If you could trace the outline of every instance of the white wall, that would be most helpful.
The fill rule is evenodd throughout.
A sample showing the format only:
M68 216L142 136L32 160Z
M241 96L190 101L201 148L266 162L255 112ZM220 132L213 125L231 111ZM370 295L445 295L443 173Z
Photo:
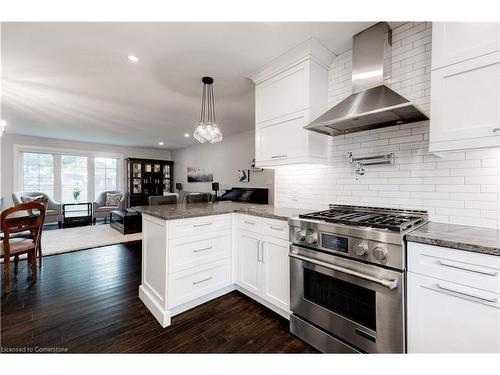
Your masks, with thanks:
M362 132L329 138L329 165L323 166L302 165L282 167L275 169L275 204L279 206L304 207L315 209L326 209L330 203L425 209L429 211L431 220L439 222L481 226L500 229L500 149L486 149L435 155L428 153L429 121ZM428 114L430 99L431 23L407 23L393 30L392 63L392 78L385 82L397 92L419 104ZM351 93L352 52L348 51L335 59L329 70L329 106L333 106ZM354 156L372 155L394 152L397 159L395 165L366 167L365 176L357 176L348 161L347 154L350 150Z
M11 195L14 189L14 145L34 146L39 147L69 150L73 150L83 152L87 151L91 153L96 153L103 152L123 155L124 158L131 157L167 160L171 160L171 152L167 150L117 146L94 143L80 142L46 138L42 138L20 135L6 133L2 136L1 155L1 191L4 202L4 208L12 204ZM124 162L122 177L126 180L126 165ZM123 188L125 191L125 184Z
M178 150L172 151L172 157L174 161L174 172L175 182L181 182L185 191L207 192L211 192L211 183L187 183L187 167L203 167L213 172L214 182L219 182L221 185L221 189L227 189L233 187L250 187L269 188L270 202L272 202L274 176L272 170L266 170L257 174L252 171L250 166L255 154L255 135L254 130L230 136L224 138L221 143L215 144L201 144ZM250 183L240 183L238 177L238 169L250 169Z

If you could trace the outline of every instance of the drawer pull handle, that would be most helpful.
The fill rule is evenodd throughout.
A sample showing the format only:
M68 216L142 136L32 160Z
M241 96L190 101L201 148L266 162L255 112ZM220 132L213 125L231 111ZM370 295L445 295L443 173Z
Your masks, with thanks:
M210 246L208 247L203 248L199 249L197 249L191 250L195 253L209 250L213 248L214 247Z
M490 298L482 296L478 296L473 294L458 290L448 287L443 286L440 284L436 284L437 288L445 291L450 292L469 297L483 301L489 302L491 303L495 303L497 302L497 298Z
M210 223L196 224L195 224L192 226L196 228L199 227L208 226L213 224L211 221Z
M256 222L246 221L244 221L245 224L254 225L256 224Z
M445 261L439 260L438 263L442 266L458 269L481 274L492 276L495 276L499 273L496 271L489 271L471 268L456 265Z
M272 159L282 158L286 158L288 156L286 155L274 155L276 156L271 156Z
M270 228L274 230L283 231L283 227L271 226L273 225L269 226Z
M212 276L209 277L198 281L193 282L193 285L195 285L208 281L212 279Z
M494 133L500 132L500 128L496 127L498 128L494 128L493 130L493 134Z

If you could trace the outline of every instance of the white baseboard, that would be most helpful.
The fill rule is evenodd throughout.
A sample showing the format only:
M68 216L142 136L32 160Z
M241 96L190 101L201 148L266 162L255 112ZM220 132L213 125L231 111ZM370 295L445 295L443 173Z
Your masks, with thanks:
M139 297L144 304L145 304L148 309L161 325L164 329L171 324L171 316L172 316L170 311L166 310L156 302L152 295L147 291L148 290L141 285L139 287Z
M271 310L282 316L288 320L290 319L290 316L291 312L289 311L285 311L279 308L268 302L259 296L254 294L255 293L250 292L243 288L238 285L236 285L236 290L246 295L257 302L258 302L266 307Z
M200 305L211 300L231 292L235 290L235 286L236 285L232 284L227 286L216 291L191 301L178 306L174 307L169 310L171 316L174 316Z

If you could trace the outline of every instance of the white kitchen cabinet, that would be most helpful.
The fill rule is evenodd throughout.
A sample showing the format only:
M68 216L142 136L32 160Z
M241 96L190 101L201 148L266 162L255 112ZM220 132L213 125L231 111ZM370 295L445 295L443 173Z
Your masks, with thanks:
M431 76L431 109L429 149L432 152L451 151L500 146L500 24L494 23L433 23L432 69Z
M430 151L449 151L473 148L500 146L500 51L490 54L432 71L431 76L431 113L430 138Z
M284 316L289 314L290 283L289 268L289 241L282 238L288 234L288 224L284 221L253 217L254 220L259 220L260 233L238 229L238 271L237 284L242 292L247 293L253 298Z
M238 283L240 286L253 293L259 294L261 287L261 271L260 260L261 242L258 234L244 231L239 231L238 236Z
M290 278L289 269L290 269L288 253L289 253L289 242L284 240L270 238L266 238L262 243L262 256L261 260L263 269L262 296L263 298L285 311L289 311L290 301Z
M432 68L433 70L491 53L500 50L500 23L476 22L433 22L432 27L433 32L432 39L433 52L432 55Z
M429 245L409 242L408 247L408 291L407 296L408 316L408 349L409 353L440 352L500 352L500 257Z
M409 289L408 296L408 352L413 353L476 353L500 352L500 306L498 301L500 296L497 294L444 281L410 272L408 276Z
M315 40L311 39L288 52L264 67L251 78L255 83L256 158L256 165L260 167L267 167L287 164L306 163L324 163L327 159L327 137L304 129L308 123L327 110L328 84L328 69L333 59L333 54Z

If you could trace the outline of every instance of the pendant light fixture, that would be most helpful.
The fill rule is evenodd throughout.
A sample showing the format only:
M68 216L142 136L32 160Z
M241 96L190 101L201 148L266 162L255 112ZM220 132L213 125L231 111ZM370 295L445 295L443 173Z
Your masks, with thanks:
M216 123L215 108L215 104L213 86L214 81L212 77L202 77L203 86L202 101L200 120L196 128L193 133L194 138L201 143L209 142L209 143L213 144L221 141L223 137Z

